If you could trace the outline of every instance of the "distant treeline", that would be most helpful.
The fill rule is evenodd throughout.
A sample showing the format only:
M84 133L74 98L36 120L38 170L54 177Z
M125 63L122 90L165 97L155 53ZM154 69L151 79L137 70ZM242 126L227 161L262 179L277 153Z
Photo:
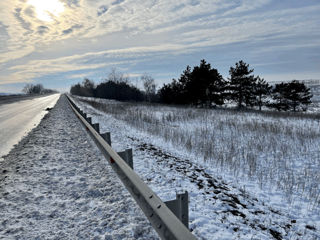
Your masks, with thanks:
M108 99L113 99L121 101L145 101L145 96L144 92L133 86L129 83L129 78L120 73L119 74L114 68L105 81L95 86L94 82L86 78L84 79L82 83L78 83L72 86L70 90L70 94L89 97L105 98Z
M142 91L128 83L128 79L121 74L117 74L114 70L105 81L96 86L91 80L86 79L81 83L72 86L70 92L75 95L104 98L127 101L142 101L157 102L169 104L192 105L197 106L210 107L221 106L227 103L234 102L239 109L244 108L257 108L260 110L264 107L273 108L282 111L293 110L291 111L306 110L311 101L312 95L304 83L294 80L290 82L284 82L271 86L262 78L253 75L254 70L249 68L249 65L242 61L237 62L234 67L230 67L229 72L230 76L226 81L222 76L217 69L212 68L205 60L201 60L200 65L192 68L188 65L186 69L182 74L179 79L173 79L171 83L165 84L156 92L156 87L154 79L148 75L141 76L145 91Z
M56 90L48 89L44 88L42 84L26 84L22 90L25 94L42 94L57 93L57 91Z

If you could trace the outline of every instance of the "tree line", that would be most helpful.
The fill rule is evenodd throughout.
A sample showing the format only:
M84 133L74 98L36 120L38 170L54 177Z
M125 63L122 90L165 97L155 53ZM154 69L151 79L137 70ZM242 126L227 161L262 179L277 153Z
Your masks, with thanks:
M211 65L204 60L201 60L200 65L192 68L189 65L183 72L178 80L174 79L169 84L165 84L159 91L160 101L169 104L187 104L207 106L207 107L220 106L226 103L231 102L236 103L239 109L257 107L260 111L263 106L276 109L279 111L285 111L290 110L294 111L301 110L306 110L307 106L311 103L312 94L310 93L310 89L306 87L304 83L294 80L290 82L283 82L272 86L259 76L253 74L254 69L250 69L249 65L242 61L237 62L234 67L230 67L229 74L230 76L226 81L222 76L217 69L211 67Z
M42 84L26 84L22 90L23 93L28 94L44 94L57 93L57 91L56 90L48 89L44 88Z
M106 80L96 86L95 83L87 78L84 79L82 83L78 83L72 86L71 85L70 94L88 97L95 97L99 98L112 99L122 101L144 101L145 97L143 92L129 83L129 78L121 73L120 73L113 69Z
M139 101L158 102L168 104L190 105L208 107L221 106L231 102L235 102L239 109L248 108L257 108L261 111L263 107L273 108L279 111L291 111L305 110L311 102L312 95L304 83L294 80L290 82L284 82L276 84L272 86L259 76L253 76L254 69L250 69L249 65L241 60L231 67L229 71L230 78L224 79L217 69L211 67L211 64L202 59L199 65L192 68L188 65L178 79L173 79L171 83L165 84L157 91L155 82L153 78L146 74L141 77L145 91L141 90L129 83L129 78L120 73L117 73L114 68L106 80L96 86L92 80L84 79L82 83L78 83L72 86L70 90L71 94L83 96L104 98L125 101Z
M158 101L156 91L156 87L154 79L150 75L145 74L141 77L145 90L143 91L132 85L129 81L129 77L121 73L116 71L116 69L112 69L111 73L108 76L104 81L97 85L93 81L86 78L80 83L71 86L70 93L74 95L111 99L122 101L135 101L139 102L143 101L156 102Z

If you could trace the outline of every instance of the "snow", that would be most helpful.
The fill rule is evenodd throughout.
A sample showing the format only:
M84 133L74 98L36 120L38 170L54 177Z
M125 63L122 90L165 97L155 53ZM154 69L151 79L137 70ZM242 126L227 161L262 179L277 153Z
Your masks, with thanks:
M224 168L213 164L209 161L204 161L204 157L189 150L183 145L175 144L164 135L164 126L161 135L152 128L153 121L157 121L161 131L161 117L175 117L173 108L162 107L157 110L143 106L137 107L131 104L137 115L141 115L145 120L140 127L122 119L121 113L109 114L104 109L109 108L115 105L120 109L124 106L115 101L84 98L75 98L79 106L92 117L93 122L98 122L102 132L111 132L112 145L115 150L122 151L127 148L133 148L134 164L134 169L141 177L164 201L174 199L176 192L189 191L190 201L189 206L190 228L194 235L200 239L320 239L320 220L319 199L313 198L308 199L307 194L296 192L288 193L281 189L281 180L278 186L267 181L259 181L254 175L249 177L240 169L236 176ZM319 141L317 119L315 122L299 121L293 118L284 119L276 118L282 132L274 132L272 136L276 139L286 134L288 123L292 124L288 138L294 145L302 140L295 137L301 126L305 127L301 135L310 133L315 134L305 146L311 147L306 152L305 156L287 156L286 166L279 166L278 171L282 171L286 168L298 175L300 180L304 181L303 176L307 177L305 185L319 195L319 158L316 157L319 152ZM254 115L243 115L239 114L237 127L242 141L247 141L248 136L246 132L241 132L241 125L245 125L246 121L276 121ZM194 122L185 122L181 119L166 128L177 129L183 125L187 132L201 124L195 118ZM260 156L261 170L269 167L269 158ZM100 110L85 102L79 100L84 99L99 103L93 105ZM232 123L220 117L222 127ZM254 128L249 136L254 142ZM296 144L287 153L294 152ZM307 162L314 165L303 168ZM170 112L174 113L165 115L160 112ZM268 174L275 174L271 168ZM144 116L144 111L151 111ZM229 129L223 127L224 133ZM276 145L281 145L278 140ZM280 175L285 177L287 173ZM284 154L279 150L279 154Z
M52 110L48 113L37 127L17 145L13 148L0 164L0 239L159 239L144 215L120 181L74 114L68 104L65 96L62 96Z

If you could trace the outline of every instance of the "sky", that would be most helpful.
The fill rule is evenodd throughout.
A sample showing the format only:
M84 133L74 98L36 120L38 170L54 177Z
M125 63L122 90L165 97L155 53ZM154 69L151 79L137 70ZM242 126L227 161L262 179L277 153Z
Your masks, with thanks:
M104 80L114 68L130 77L131 84L142 87L140 77L144 74L151 75L156 81L158 88L165 83L171 82L172 78L178 78L187 65L194 66L199 64L201 59L205 59L227 79L230 67L240 60L246 61L254 70L254 74L262 77L268 81L284 81L296 79L320 79L320 0L312 0L170 0L13 0L7 1L1 0L0 5L0 92L20 92L26 83L41 83L47 88L56 89L63 92L69 90L71 85L88 78L98 83Z

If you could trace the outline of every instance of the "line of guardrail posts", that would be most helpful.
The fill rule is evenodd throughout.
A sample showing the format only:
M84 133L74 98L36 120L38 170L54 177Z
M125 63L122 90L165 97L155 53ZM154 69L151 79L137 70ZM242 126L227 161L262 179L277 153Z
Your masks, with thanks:
M189 200L188 193L186 190L185 193L176 193L176 199L174 200L164 202L166 205L184 225L189 229ZM128 165L133 170L133 153L132 149L125 149L127 150L117 153ZM99 123L92 124L92 117L88 117L88 115L81 110L77 105L70 101L71 103L76 109L99 134L100 130ZM133 193L135 198L141 197L134 192L136 192L133 186L131 186L127 179L119 169L117 165L113 165L114 170L118 173L120 178L129 186L129 190ZM111 136L110 132L107 132L99 135L111 146ZM153 215L153 212L151 211L148 215L150 219ZM109 162L114 163L113 159L111 157Z
M118 152L118 154L128 165L132 170L133 168L133 154L132 149L126 149L126 150L122 152Z
M185 192L186 193L176 194L176 199L174 200L169 201L165 202L166 206L170 209L183 224L189 229L189 210L188 193L186 190Z

